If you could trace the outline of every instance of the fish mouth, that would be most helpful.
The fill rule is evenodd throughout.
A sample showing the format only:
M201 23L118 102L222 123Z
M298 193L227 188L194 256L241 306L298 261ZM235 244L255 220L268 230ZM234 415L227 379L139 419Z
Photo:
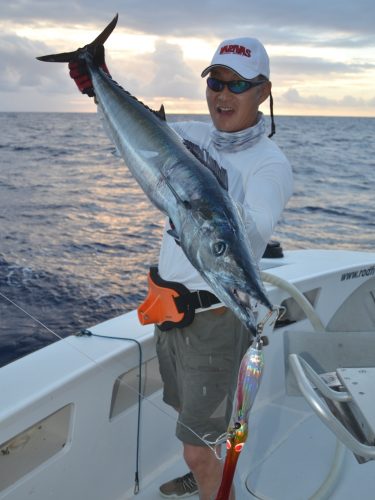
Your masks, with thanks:
M242 306L246 309L248 309L252 310L251 298L250 294L238 289L233 289L232 291L233 295L237 300L241 306Z
M255 336L257 332L257 323L255 309L255 303L252 304L252 298L250 294L242 290L236 289L232 289L232 296L237 305L241 312L242 320L246 326L252 333Z
M254 337L257 337L263 330L265 324L274 325L279 315L280 309L271 305L263 318L263 313L260 318L259 316L260 311L258 307L261 304L268 307L260 301L252 294L242 290L237 289L233 289L232 301L234 300L236 303L240 312L239 317Z

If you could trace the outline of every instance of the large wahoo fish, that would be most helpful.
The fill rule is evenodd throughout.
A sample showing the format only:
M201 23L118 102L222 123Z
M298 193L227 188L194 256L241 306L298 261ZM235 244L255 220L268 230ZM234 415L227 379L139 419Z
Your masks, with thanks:
M131 172L153 204L173 221L173 235L179 242L187 258L209 284L219 299L233 311L252 333L256 334L256 325L250 299L262 303L267 309L272 310L272 306L265 294L246 234L245 228L236 206L226 190L221 186L219 177L209 167L218 167L205 151L190 143L186 143L166 124L163 107L159 112L152 111L112 80L98 65L98 55L104 43L115 27L118 15L91 44L72 52L39 57L40 61L55 62L67 62L81 59L85 61L92 79L96 98L101 108L115 144Z

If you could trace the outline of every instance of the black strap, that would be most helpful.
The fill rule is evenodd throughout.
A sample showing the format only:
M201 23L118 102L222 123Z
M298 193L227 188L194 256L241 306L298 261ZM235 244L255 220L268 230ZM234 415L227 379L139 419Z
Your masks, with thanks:
M181 295L174 299L178 309L181 312L192 309L208 308L212 305L219 303L220 301L215 295L208 291L202 290L198 291L185 294Z
M274 118L273 105L273 97L271 91L270 93L270 108L271 126L271 132L268 136L270 139L276 132L276 127Z
M173 298L177 308L180 313L184 313L183 319L177 323L170 321L165 321L162 323L157 325L161 331L167 331L175 327L180 328L190 325L193 321L195 316L195 309L207 308L220 302L220 301L215 295L208 291L203 290L194 292L189 292L188 288L181 283L168 281L162 279L159 274L157 266L152 266L150 269L150 277L154 283L160 286L170 288L178 292L178 296Z

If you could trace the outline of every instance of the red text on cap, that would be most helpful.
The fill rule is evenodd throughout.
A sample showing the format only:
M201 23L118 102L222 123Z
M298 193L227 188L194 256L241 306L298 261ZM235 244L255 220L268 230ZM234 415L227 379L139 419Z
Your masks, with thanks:
M235 54L247 57L251 57L251 50L243 46L239 45L226 45L220 48L220 54Z

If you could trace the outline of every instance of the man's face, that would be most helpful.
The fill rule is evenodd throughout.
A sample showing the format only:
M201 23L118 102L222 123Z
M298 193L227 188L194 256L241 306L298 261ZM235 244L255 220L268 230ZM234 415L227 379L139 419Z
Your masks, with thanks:
M259 105L268 97L271 87L271 83L267 81L263 84L248 90L240 94L235 94L229 91L227 85L221 92L215 92L207 87L206 96L208 107L213 123L218 130L225 132L236 132L252 126L256 123ZM235 80L240 80L241 78L231 70L223 67L212 68L210 76L216 78L225 82Z

